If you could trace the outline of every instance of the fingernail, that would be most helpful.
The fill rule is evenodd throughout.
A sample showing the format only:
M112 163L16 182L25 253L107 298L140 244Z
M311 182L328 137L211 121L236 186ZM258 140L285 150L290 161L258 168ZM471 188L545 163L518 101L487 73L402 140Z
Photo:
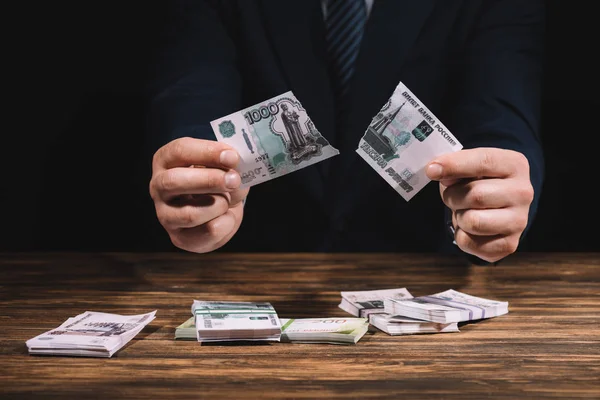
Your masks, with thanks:
M238 161L238 157L237 153L231 150L225 150L221 152L220 157L220 161L224 166L231 167L231 168L235 167Z
M437 163L431 163L427 168L426 172L427 176L431 179L437 179L441 178L443 174L443 170L442 165L441 165Z
M230 171L225 174L225 186L230 189L234 189L238 187L240 185L241 181L240 177L238 173L234 171Z

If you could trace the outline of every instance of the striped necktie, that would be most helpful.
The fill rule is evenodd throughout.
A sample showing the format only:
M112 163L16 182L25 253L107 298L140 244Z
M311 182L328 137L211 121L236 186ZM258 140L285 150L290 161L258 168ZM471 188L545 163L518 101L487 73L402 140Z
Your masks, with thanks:
M327 4L326 29L326 39L329 58L329 66L336 104L336 123L338 132L342 132L347 108L348 91L350 80L353 74L367 17L365 0L329 0Z

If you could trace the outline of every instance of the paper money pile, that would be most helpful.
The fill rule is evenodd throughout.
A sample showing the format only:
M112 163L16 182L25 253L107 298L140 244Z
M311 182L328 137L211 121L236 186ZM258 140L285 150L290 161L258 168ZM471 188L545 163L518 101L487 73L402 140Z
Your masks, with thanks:
M346 344L357 343L364 335L368 329L368 320L365 318L319 318L289 319L281 318L280 323L282 327L281 341L293 343L319 343ZM175 339L180 340L197 340L197 335L195 325L195 317L191 317L175 329Z
M74 317L70 318L58 327L35 337L26 342L30 354L101 357L110 357L125 345L134 337L150 322L155 318L156 311L145 314L129 316L88 311Z
M276 312L271 303L205 301L193 300L192 311L195 317L196 337L199 342L232 341L280 341L281 331L281 325Z
M194 301L193 311L195 315L184 322L175 329L175 339L182 340L197 340L201 342L231 340L273 340L294 343L319 343L342 344L356 344L368 330L369 324L367 318L346 318L342 317L324 318L278 319L276 312L269 303L204 302ZM279 328L273 323L273 319L277 319Z
M372 325L386 333L393 335L401 335L425 333L438 333L459 332L457 323L438 324L424 319L408 318L405 316L392 314L387 311L384 306L384 302L390 299L398 302L414 298L406 288L398 288L394 289L388 289L364 291L347 291L341 292L342 299L338 307L355 316L366 317Z
M385 312L392 315L398 315L440 323L453 323L490 318L502 315L508 313L508 302L497 301L473 296L451 289L433 295L414 298L400 301L391 298L385 299L384 304Z
M383 300L387 298L402 299L413 298L406 288L398 288L394 289L386 289L366 291L345 291L341 292L342 299L339 305L339 308L357 317L368 317L372 314L379 313L385 313Z
M416 334L439 333L460 332L457 323L438 323L416 319L396 315L384 314L373 314L370 319L371 324L382 331L390 335L407 335Z
M281 319L282 329L282 335L281 340L285 342L300 343L319 343L342 344L356 344L364 335L368 331L369 323L367 318L337 318L315 318L293 319Z
M241 161L237 168L242 180L241 188L253 186L319 162L339 154L319 132L305 110L291 91L210 122L218 141L226 143L238 151ZM371 122L358 144L357 153L406 200L408 201L429 182L425 172L425 166L437 156L462 149L462 145L435 116L401 81L389 100Z

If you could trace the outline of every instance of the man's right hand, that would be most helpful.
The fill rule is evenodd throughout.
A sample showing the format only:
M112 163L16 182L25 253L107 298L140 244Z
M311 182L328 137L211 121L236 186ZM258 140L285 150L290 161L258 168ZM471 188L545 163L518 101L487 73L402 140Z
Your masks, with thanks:
M169 235L174 245L187 251L201 253L209 252L226 244L237 231L243 218L243 201L248 193L248 189L239 189L241 179L238 173L234 170L240 158L237 152L228 145L214 141L189 138L181 138L168 143L157 151L153 158L150 186L150 194L154 202L158 219Z

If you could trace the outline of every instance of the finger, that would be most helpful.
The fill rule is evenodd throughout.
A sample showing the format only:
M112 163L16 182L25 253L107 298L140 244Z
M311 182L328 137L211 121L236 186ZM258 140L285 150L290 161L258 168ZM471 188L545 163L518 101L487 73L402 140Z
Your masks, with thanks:
M194 197L194 204L187 204L180 206L172 206L165 203L158 203L156 206L156 212L161 225L168 230L175 230L185 228L191 228L199 226L220 216L226 213L229 208L229 202L225 196L215 195L201 195Z
M171 239L174 245L184 250L201 253L211 251L232 236L234 232L236 224L236 218L230 209L224 214L198 227L183 229L170 233Z
M479 236L470 234L459 228L456 232L455 237L456 244L465 252L476 256L488 262L495 262L513 253L517 250L519 242L519 235L514 235L506 236L502 235L490 236Z
M426 173L429 178L433 180L443 180L467 178L479 178L483 177L496 178L509 177L516 173L517 169L516 164L520 164L522 156L517 156L518 153L513 151L494 148L477 148L475 149L468 149L442 155L433 160L426 168Z
M514 180L504 179L481 179L479 180L471 180L455 184L449 187L442 188L442 200L451 210L502 208L516 205L523 204L525 199L525 193L514 189Z
M151 191L156 193L163 201L167 202L178 196L189 194L199 194L228 192L236 189L241 183L241 179L238 172L234 170L225 171L220 169L212 168L183 168L179 167L166 170L155 175L152 180L151 185Z
M456 220L458 227L467 233L474 235L483 236L503 235L505 236L523 232L527 224L528 218L527 211L522 211L518 208L509 208L480 210L475 209L465 210L460 210L456 212Z
M215 168L232 169L236 167L239 161L239 154L231 147L223 143L215 141L187 138L178 138L159 149L155 155L153 162L153 166L155 170L159 170L196 165Z
M445 180L440 180L440 184L445 187L449 187L456 184L460 182L465 182L468 180L464 179L443 179Z
M452 211L452 225L455 232L458 228L458 224L457 220L456 213L455 211Z
M249 188L245 188L247 189L242 189L234 190L234 191L230 193L231 197L230 206L234 206L245 200L249 192Z

